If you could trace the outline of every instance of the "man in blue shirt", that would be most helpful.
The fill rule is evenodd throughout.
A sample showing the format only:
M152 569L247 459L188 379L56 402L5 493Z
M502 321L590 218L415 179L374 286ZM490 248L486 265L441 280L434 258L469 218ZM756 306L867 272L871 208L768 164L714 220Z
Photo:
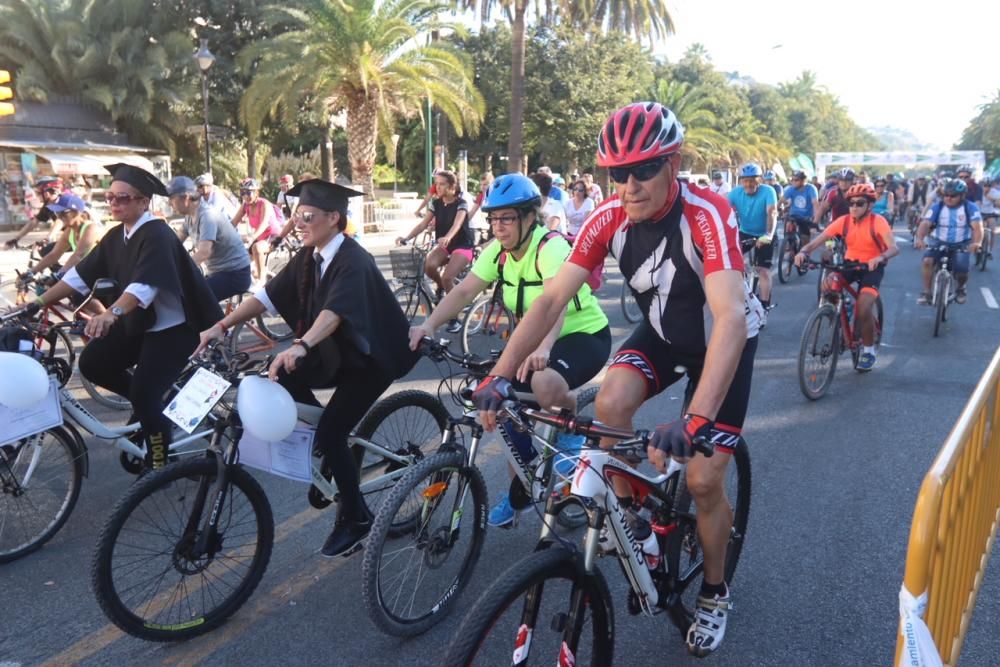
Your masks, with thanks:
M914 247L919 250L927 248L922 263L923 292L918 299L918 304L931 305L931 282L935 265L945 253L949 256L949 262L958 284L955 297L956 303L965 303L967 296L966 284L969 276L970 254L978 251L983 237L982 217L978 205L966 199L968 186L962 179L953 179L944 185L942 201L935 202L928 209L917 231ZM931 244L926 243L925 239L930 234Z
M741 243L750 239L756 240L755 266L759 267L759 297L766 310L770 307L771 281L770 268L772 264L773 247L772 242L777 220L777 195L774 189L761 183L762 170L759 165L750 163L743 166L740 171L740 184L729 193L728 199L737 216ZM761 322L767 322L765 317Z
M778 202L782 200L783 192L783 186L778 182L775 173L771 170L769 170L764 173L764 183L774 189L777 197Z
M818 200L818 192L812 184L806 182L806 174L802 171L796 171L792 173L791 184L783 190L782 198L788 205L788 227L786 227L786 234L793 231L796 226L802 245L809 242L815 209L815 204Z

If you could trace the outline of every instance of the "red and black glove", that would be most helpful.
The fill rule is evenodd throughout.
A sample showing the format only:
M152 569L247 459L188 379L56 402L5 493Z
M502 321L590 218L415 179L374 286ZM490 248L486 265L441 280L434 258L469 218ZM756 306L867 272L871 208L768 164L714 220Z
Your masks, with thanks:
M653 431L649 445L677 458L691 458L695 452L694 444L699 438L709 442L714 422L700 415L686 414L682 419L660 425Z
M490 375L483 379L473 392L472 399L479 411L498 412L505 401L516 401L516 395L509 380L503 377Z

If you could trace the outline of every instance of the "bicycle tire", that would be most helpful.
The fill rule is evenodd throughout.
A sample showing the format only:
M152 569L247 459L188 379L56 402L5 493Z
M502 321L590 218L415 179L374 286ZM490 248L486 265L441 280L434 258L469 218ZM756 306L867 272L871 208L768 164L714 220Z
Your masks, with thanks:
M468 465L463 451L451 451L436 454L413 467L392 489L375 516L365 549L362 567L362 594L369 616L378 628L393 636L412 636L421 634L441 621L450 613L470 578L481 553L486 531L488 510L486 485L478 468ZM391 580L396 581L409 572L415 555L419 560L416 583L404 598L404 608L397 606L405 589L401 586L393 601L384 587L384 570L406 551L410 552L404 572ZM393 525L398 524L396 514L401 508L410 513L408 506L414 498L420 498L418 508L423 518L416 521L411 529L397 536L402 539L412 537L412 543L394 550L384 559L387 545L393 546ZM442 564L455 561L455 540L467 533L470 517L472 534L455 575L440 576ZM421 584L432 583L431 578L444 584L413 612ZM455 498L450 498L449 489L458 492L460 478L471 494L465 494L463 500L471 497L472 506L455 505ZM456 526L456 520L463 515L467 516L466 531ZM436 492L433 498L427 495Z
M751 464L748 446L740 437L732 454L733 460L731 469L736 471L736 480L735 489L736 501L733 507L733 524L730 539L727 548L724 574L727 584L731 584L740 558L746 535L752 492ZM689 513L692 503L692 497L686 485L686 468L680 477L675 498L675 509L682 513ZM666 550L677 550L681 548L681 540L683 536L678 534L676 540L668 540ZM697 570L687 573L691 580L681 583L685 591L701 571ZM672 562L679 562L674 557ZM666 553L668 559L673 558ZM693 539L697 539L696 532Z
M437 397L427 392L416 390L405 390L391 395L377 402L364 418L355 431L357 436L393 452L413 454L418 461L426 459L431 451L439 445L450 416L446 408ZM358 467L359 480L399 470L402 464L382 458L357 446L355 450L355 460ZM374 514L396 482L390 480L385 486L365 491L363 497L370 513ZM391 525L394 531L404 530L416 520L411 516ZM430 420L422 419L425 414Z
M832 382L840 352L839 314L831 304L824 304L810 315L803 330L798 360L798 375L801 392L810 400L817 400L823 396ZM827 367L822 370L825 375L818 372L812 372L807 367L808 358L820 356L820 364ZM828 343L820 341L822 324L822 320L828 320L833 330ZM814 385L817 380L821 380L818 386Z
M78 499L83 477L83 455L75 438L63 427L55 427L37 435L41 440L50 435L54 442L49 454L43 441L43 453L32 472L31 486L18 494L10 483L20 480L18 473L30 467L24 449L31 437L0 447L0 481L6 490L0 496L0 548L0 563L12 562L37 550L52 538L67 521ZM39 508L55 506L50 518L43 518L44 524L35 529L15 530L15 526L24 510L35 514ZM66 477L65 489L46 492L46 481L55 482ZM26 535L26 539L14 537L15 542L8 546L5 535ZM54 472L47 476L41 474L47 464L53 464Z
M288 325L280 315L271 316L268 312L255 317L257 327L271 339L277 342L281 342L292 338L294 334L294 330Z
M781 240L779 248L779 256L778 277L780 283L785 284L789 282L792 271L794 252L790 257L788 253L792 245L787 236Z
M934 287L935 291L934 297L935 309L935 317L933 331L934 337L938 337L940 333L942 323L946 320L946 314L950 276L944 273L938 273L935 278L935 283Z
M235 572L236 563L227 563L213 573L214 578L209 585L207 576L201 581L187 582L189 574L181 571L182 567L190 568L192 578L202 575L215 563L222 563L217 552L204 562L185 560L181 535L168 535L158 522L144 524L156 528L166 543L167 550L158 555L166 556L168 564L162 568L146 565L147 570L156 570L157 584L150 595L135 606L144 607L147 618L139 616L128 603L143 592L132 585L119 592L114 576L116 557L129 548L145 548L125 541L123 532L128 522L142 508L146 516L167 519L174 517L179 521L181 534L189 519L187 507L170 504L167 512L150 512L143 507L143 502L159 494L176 493L178 502L186 502L185 494L195 497L198 484L214 484L218 462L213 458L193 458L170 464L139 479L115 505L100 534L91 569L91 580L93 591L105 615L119 628L130 635L150 641L174 641L187 639L209 632L220 625L243 605L258 585L268 565L274 540L274 525L271 507L260 484L240 466L232 468L226 503L220 510L218 548L226 547L226 560L233 560L245 545L234 546L227 541L236 489L245 497L256 526L255 548L245 575L240 578L232 591L210 610L199 614L194 611L197 601L187 601L173 618L169 610L164 615L162 607L184 593L190 596L213 597L227 573ZM167 581L176 579L180 576L172 594L168 595L172 584ZM152 532L140 531L147 541Z
M102 406L110 409L123 411L132 409L131 402L127 399L95 385L80 373L77 373L83 388L90 397L97 403Z
M626 321L633 324L637 323L642 320L643 315L637 303L628 283L627 279L623 279L620 295L620 304L623 315Z
M614 612L611 595L601 570L595 568L592 574L583 572L578 553L562 547L551 547L531 554L515 563L497 579L466 614L465 618L449 644L443 664L448 667L464 667L475 664L498 664L509 661L516 649L526 649L519 664L527 664L529 650L547 639L545 631L561 632L535 613L536 626L524 628L520 623L526 614L525 609L514 625L510 625L512 640L520 639L526 629L531 642L521 646L517 644L496 651L497 655L481 655L487 636L501 629L499 621L511 607L530 592L539 593L534 599L540 603L544 590L555 585L554 580L568 581L576 592L578 588L583 594L568 597L585 605L582 622L590 621L590 665L603 666L613 664L614 634ZM585 664L585 660L573 655L573 662L559 664ZM531 664L542 664L545 660L535 659ZM562 644L561 638L556 639L557 647Z
M516 323L512 311L501 302L494 300L492 295L488 294L477 299L462 318L461 345L464 354L472 354L482 358L489 358L493 352L501 351L512 334Z
M393 296L399 304L408 322L412 325L418 324L427 318L433 309L427 298L415 283L413 284L406 284L398 288L393 292Z

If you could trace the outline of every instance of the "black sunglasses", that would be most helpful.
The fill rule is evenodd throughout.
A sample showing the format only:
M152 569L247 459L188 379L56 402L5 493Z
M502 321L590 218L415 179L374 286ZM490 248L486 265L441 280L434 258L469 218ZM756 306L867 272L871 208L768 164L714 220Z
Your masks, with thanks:
M852 207L863 207L868 205L868 199L860 199L858 200L851 200L848 204Z
M669 160L671 156L667 155L634 165L623 167L613 167L609 168L609 173L613 181L620 184L627 183L630 175L634 176L638 181L645 182L655 177L660 171L665 163Z

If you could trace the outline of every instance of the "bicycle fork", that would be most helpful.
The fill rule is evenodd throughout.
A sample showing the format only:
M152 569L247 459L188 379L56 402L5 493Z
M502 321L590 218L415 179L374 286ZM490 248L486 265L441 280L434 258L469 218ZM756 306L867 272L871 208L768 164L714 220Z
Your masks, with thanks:
M243 430L241 424L235 424L234 435L230 445L222 456L215 456L217 473L214 485L206 477L201 480L184 533L184 538L195 538L191 555L191 559L199 559L206 555L213 557L218 548L218 522L229 491L230 471L237 465L238 451L237 444L241 438ZM219 446L227 426L223 419L215 424L210 451L215 452L221 450ZM211 511L204 516L205 502L210 498Z

